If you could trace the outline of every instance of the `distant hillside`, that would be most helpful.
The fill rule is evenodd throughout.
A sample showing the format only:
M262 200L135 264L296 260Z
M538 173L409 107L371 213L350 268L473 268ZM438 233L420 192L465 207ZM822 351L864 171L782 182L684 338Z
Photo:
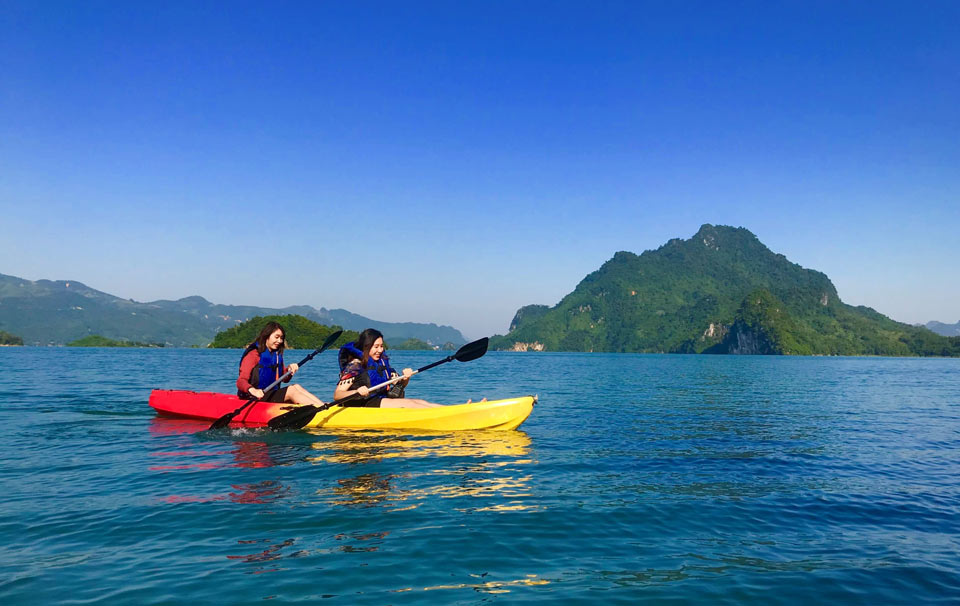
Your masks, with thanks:
M585 277L575 289L554 307L526 306L518 312L507 335L493 338L490 347L516 350L709 353L769 353L839 355L960 355L960 339L947 339L923 328L896 322L869 308L842 304L833 283L823 273L803 268L766 248L748 229L705 225L689 240L673 239L656 250L642 253L618 252L598 270Z
M463 344L465 340L459 331L451 327L432 324L379 322L341 309L330 310L298 305L281 309L214 304L199 296L188 297L175 301L165 300L143 303L117 297L88 287L75 281L26 280L0 273L0 329L21 337L26 345L61 345L92 335L98 335L115 340L166 344L170 346L205 346L221 331L256 316L298 314L321 324L342 326L352 331L371 327L379 329L387 339L399 342L411 338L417 338L438 345L448 342Z
M936 321L930 321L925 326L926 328L940 335L944 336L953 337L960 336L960 322L953 324L947 324Z

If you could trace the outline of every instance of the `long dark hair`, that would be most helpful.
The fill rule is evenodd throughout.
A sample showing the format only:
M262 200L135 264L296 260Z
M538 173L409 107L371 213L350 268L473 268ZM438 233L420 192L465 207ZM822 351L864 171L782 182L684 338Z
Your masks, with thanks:
M383 334L379 331L372 328L368 328L361 332L357 339L355 341L356 348L362 352L362 356L361 360L363 367L367 367L370 357L370 350L377 339L383 339Z
M285 348L286 342L285 338L286 334L285 328L279 323L274 321L269 321L260 332L255 341L258 353L262 354L266 349L266 339L278 329L282 331L283 339L278 348L278 353L282 353Z

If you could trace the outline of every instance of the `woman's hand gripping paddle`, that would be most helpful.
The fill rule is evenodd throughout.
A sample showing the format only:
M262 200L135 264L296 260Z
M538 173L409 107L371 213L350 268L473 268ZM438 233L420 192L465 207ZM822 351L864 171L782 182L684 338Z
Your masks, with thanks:
M272 390L276 387L284 380L292 374L289 370L283 375L264 389L262 398L254 398L248 401L243 405L235 410L222 416L213 422L209 428L211 430L225 427L241 412L249 406L263 400L268 394ZM337 330L327 337L323 344L299 362L298 367L302 367L306 363L310 361L314 357L328 348L341 336L343 330Z
M357 399L361 397L357 392L348 396L326 403L321 406L309 405L301 406L275 417L268 422L269 427L276 430L297 429L303 428L313 419L316 414L333 406ZM489 338L485 337L461 347L456 353L443 359L418 369L411 374L416 374L454 360L462 362L472 361L482 356L487 352ZM398 377L370 388L368 394L393 384L404 378Z

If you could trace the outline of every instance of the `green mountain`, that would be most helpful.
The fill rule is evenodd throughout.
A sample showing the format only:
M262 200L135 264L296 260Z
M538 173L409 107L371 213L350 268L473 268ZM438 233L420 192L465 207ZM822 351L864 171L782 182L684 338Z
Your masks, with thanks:
M711 353L809 354L832 355L960 355L960 338L945 338L924 328L896 322L867 307L854 307L841 302L833 283L823 273L803 268L766 248L748 229L705 224L690 240L672 239L658 249L638 255L619 251L598 270L585 277L575 289L554 307L528 306L519 309L508 334L491 339L491 348L512 350Z
M187 297L176 301L164 300L145 303L120 298L88 287L75 281L26 280L0 273L0 330L21 336L26 345L61 345L92 335L99 335L114 340L165 344L171 346L193 346L209 344L217 333L257 316L298 314L323 325L338 325L350 330L360 330L370 327L380 330L387 339L398 342L411 338L417 338L438 345L448 342L463 344L465 340L459 331L451 327L432 324L379 322L341 309L316 309L310 306L294 306L282 309L214 304L199 296Z

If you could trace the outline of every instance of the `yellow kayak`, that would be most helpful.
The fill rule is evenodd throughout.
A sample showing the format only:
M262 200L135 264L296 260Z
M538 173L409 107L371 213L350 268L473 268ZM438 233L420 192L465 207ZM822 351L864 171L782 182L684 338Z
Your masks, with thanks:
M307 424L306 428L338 428L361 429L457 431L462 430L514 430L531 414L536 400L535 395L516 398L478 402L419 409L393 408L334 407L320 412Z

